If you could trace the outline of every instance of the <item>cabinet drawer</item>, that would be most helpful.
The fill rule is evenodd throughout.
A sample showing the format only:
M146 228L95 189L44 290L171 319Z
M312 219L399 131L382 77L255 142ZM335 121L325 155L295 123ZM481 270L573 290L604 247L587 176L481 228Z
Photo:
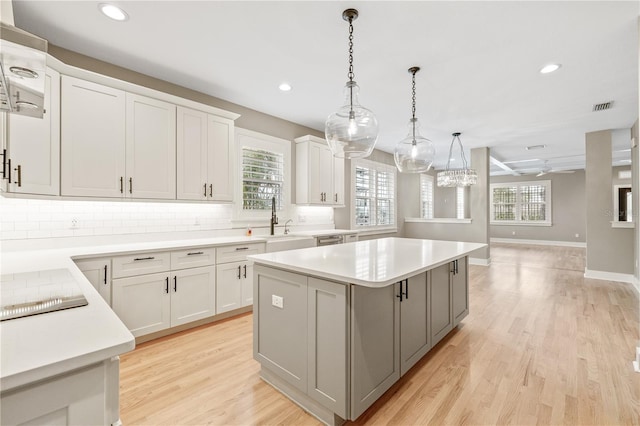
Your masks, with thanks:
M210 266L215 264L215 258L216 248L192 248L192 249L173 251L171 253L171 269L174 270L181 269L204 266Z
M242 244L219 247L216 250L216 264L238 261L244 261L248 255L260 254L265 252L265 243L251 243L247 244Z
M170 271L171 257L169 252L153 252L151 253L139 253L130 255L114 257L112 260L112 277L117 278L133 276L152 273Z

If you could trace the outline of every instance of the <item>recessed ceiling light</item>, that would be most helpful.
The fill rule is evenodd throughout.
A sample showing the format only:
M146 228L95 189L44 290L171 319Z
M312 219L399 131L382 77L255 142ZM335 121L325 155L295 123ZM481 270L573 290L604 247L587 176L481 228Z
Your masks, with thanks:
M528 146L527 145L526 150L531 150L542 149L546 148L546 145L544 144L539 144L541 145L536 145Z
M278 87L280 91L286 92L291 91L292 87L291 85L285 82L282 82Z
M102 3L98 5L99 10L106 16L114 20L119 21L124 21L128 20L128 16L126 12L122 9L117 6L110 4Z
M551 73L558 70L561 66L561 64L548 64L541 68L539 72L543 74L546 74Z

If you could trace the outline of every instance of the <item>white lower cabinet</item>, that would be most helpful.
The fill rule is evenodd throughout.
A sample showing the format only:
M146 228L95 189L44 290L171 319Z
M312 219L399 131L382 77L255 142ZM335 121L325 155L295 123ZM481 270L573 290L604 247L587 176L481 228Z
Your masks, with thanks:
M162 330L170 326L171 310L171 302L169 276L166 272L117 279L113 279L113 294L112 307L115 312L135 337Z
M115 357L96 364L59 375L52 378L2 393L1 404L0 425L108 425L121 424L119 417L118 388L119 358Z
M80 270L108 304L111 305L111 258L98 258L94 259L86 259L75 261L76 265Z
M187 323L215 315L216 279L215 266L193 268L172 272L173 278L173 286L170 292L171 296L171 326L175 326Z
M248 254L259 254L265 252L265 243L260 243L256 244L252 244L222 247L217 250L216 308L217 314L252 305L253 303L253 264L245 259Z

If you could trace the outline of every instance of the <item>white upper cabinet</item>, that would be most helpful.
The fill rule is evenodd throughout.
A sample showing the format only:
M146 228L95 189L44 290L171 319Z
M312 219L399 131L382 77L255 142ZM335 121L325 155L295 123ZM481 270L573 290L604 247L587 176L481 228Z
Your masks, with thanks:
M126 186L127 190L125 196L133 198L158 199L176 199L176 106L165 102L133 94L126 93Z
M232 120L220 117L184 107L177 107L177 171L178 199L188 200L233 201L233 186L232 181L234 124Z
M151 199L175 199L175 140L176 118L174 105L72 77L62 76L62 195Z
M61 122L61 196L123 197L124 192L125 164L125 122L126 98L123 91L72 77L62 76L61 109L62 113Z
M334 158L329 148L324 140L313 136L296 137L296 204L336 206L344 205L344 159Z
M44 113L42 119L13 114L8 114L8 156L11 160L11 183L8 188L9 192L31 194L60 195L60 76L57 71L47 68L45 78L45 96Z

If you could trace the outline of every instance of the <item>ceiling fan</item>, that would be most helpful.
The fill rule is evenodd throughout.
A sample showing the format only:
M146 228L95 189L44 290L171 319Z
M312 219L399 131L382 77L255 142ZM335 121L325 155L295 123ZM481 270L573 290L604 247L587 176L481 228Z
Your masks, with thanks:
M573 173L576 171L572 170L556 170L549 166L546 159L545 161L544 159L544 167L540 170L538 174L536 174L536 178L550 173L567 174Z

